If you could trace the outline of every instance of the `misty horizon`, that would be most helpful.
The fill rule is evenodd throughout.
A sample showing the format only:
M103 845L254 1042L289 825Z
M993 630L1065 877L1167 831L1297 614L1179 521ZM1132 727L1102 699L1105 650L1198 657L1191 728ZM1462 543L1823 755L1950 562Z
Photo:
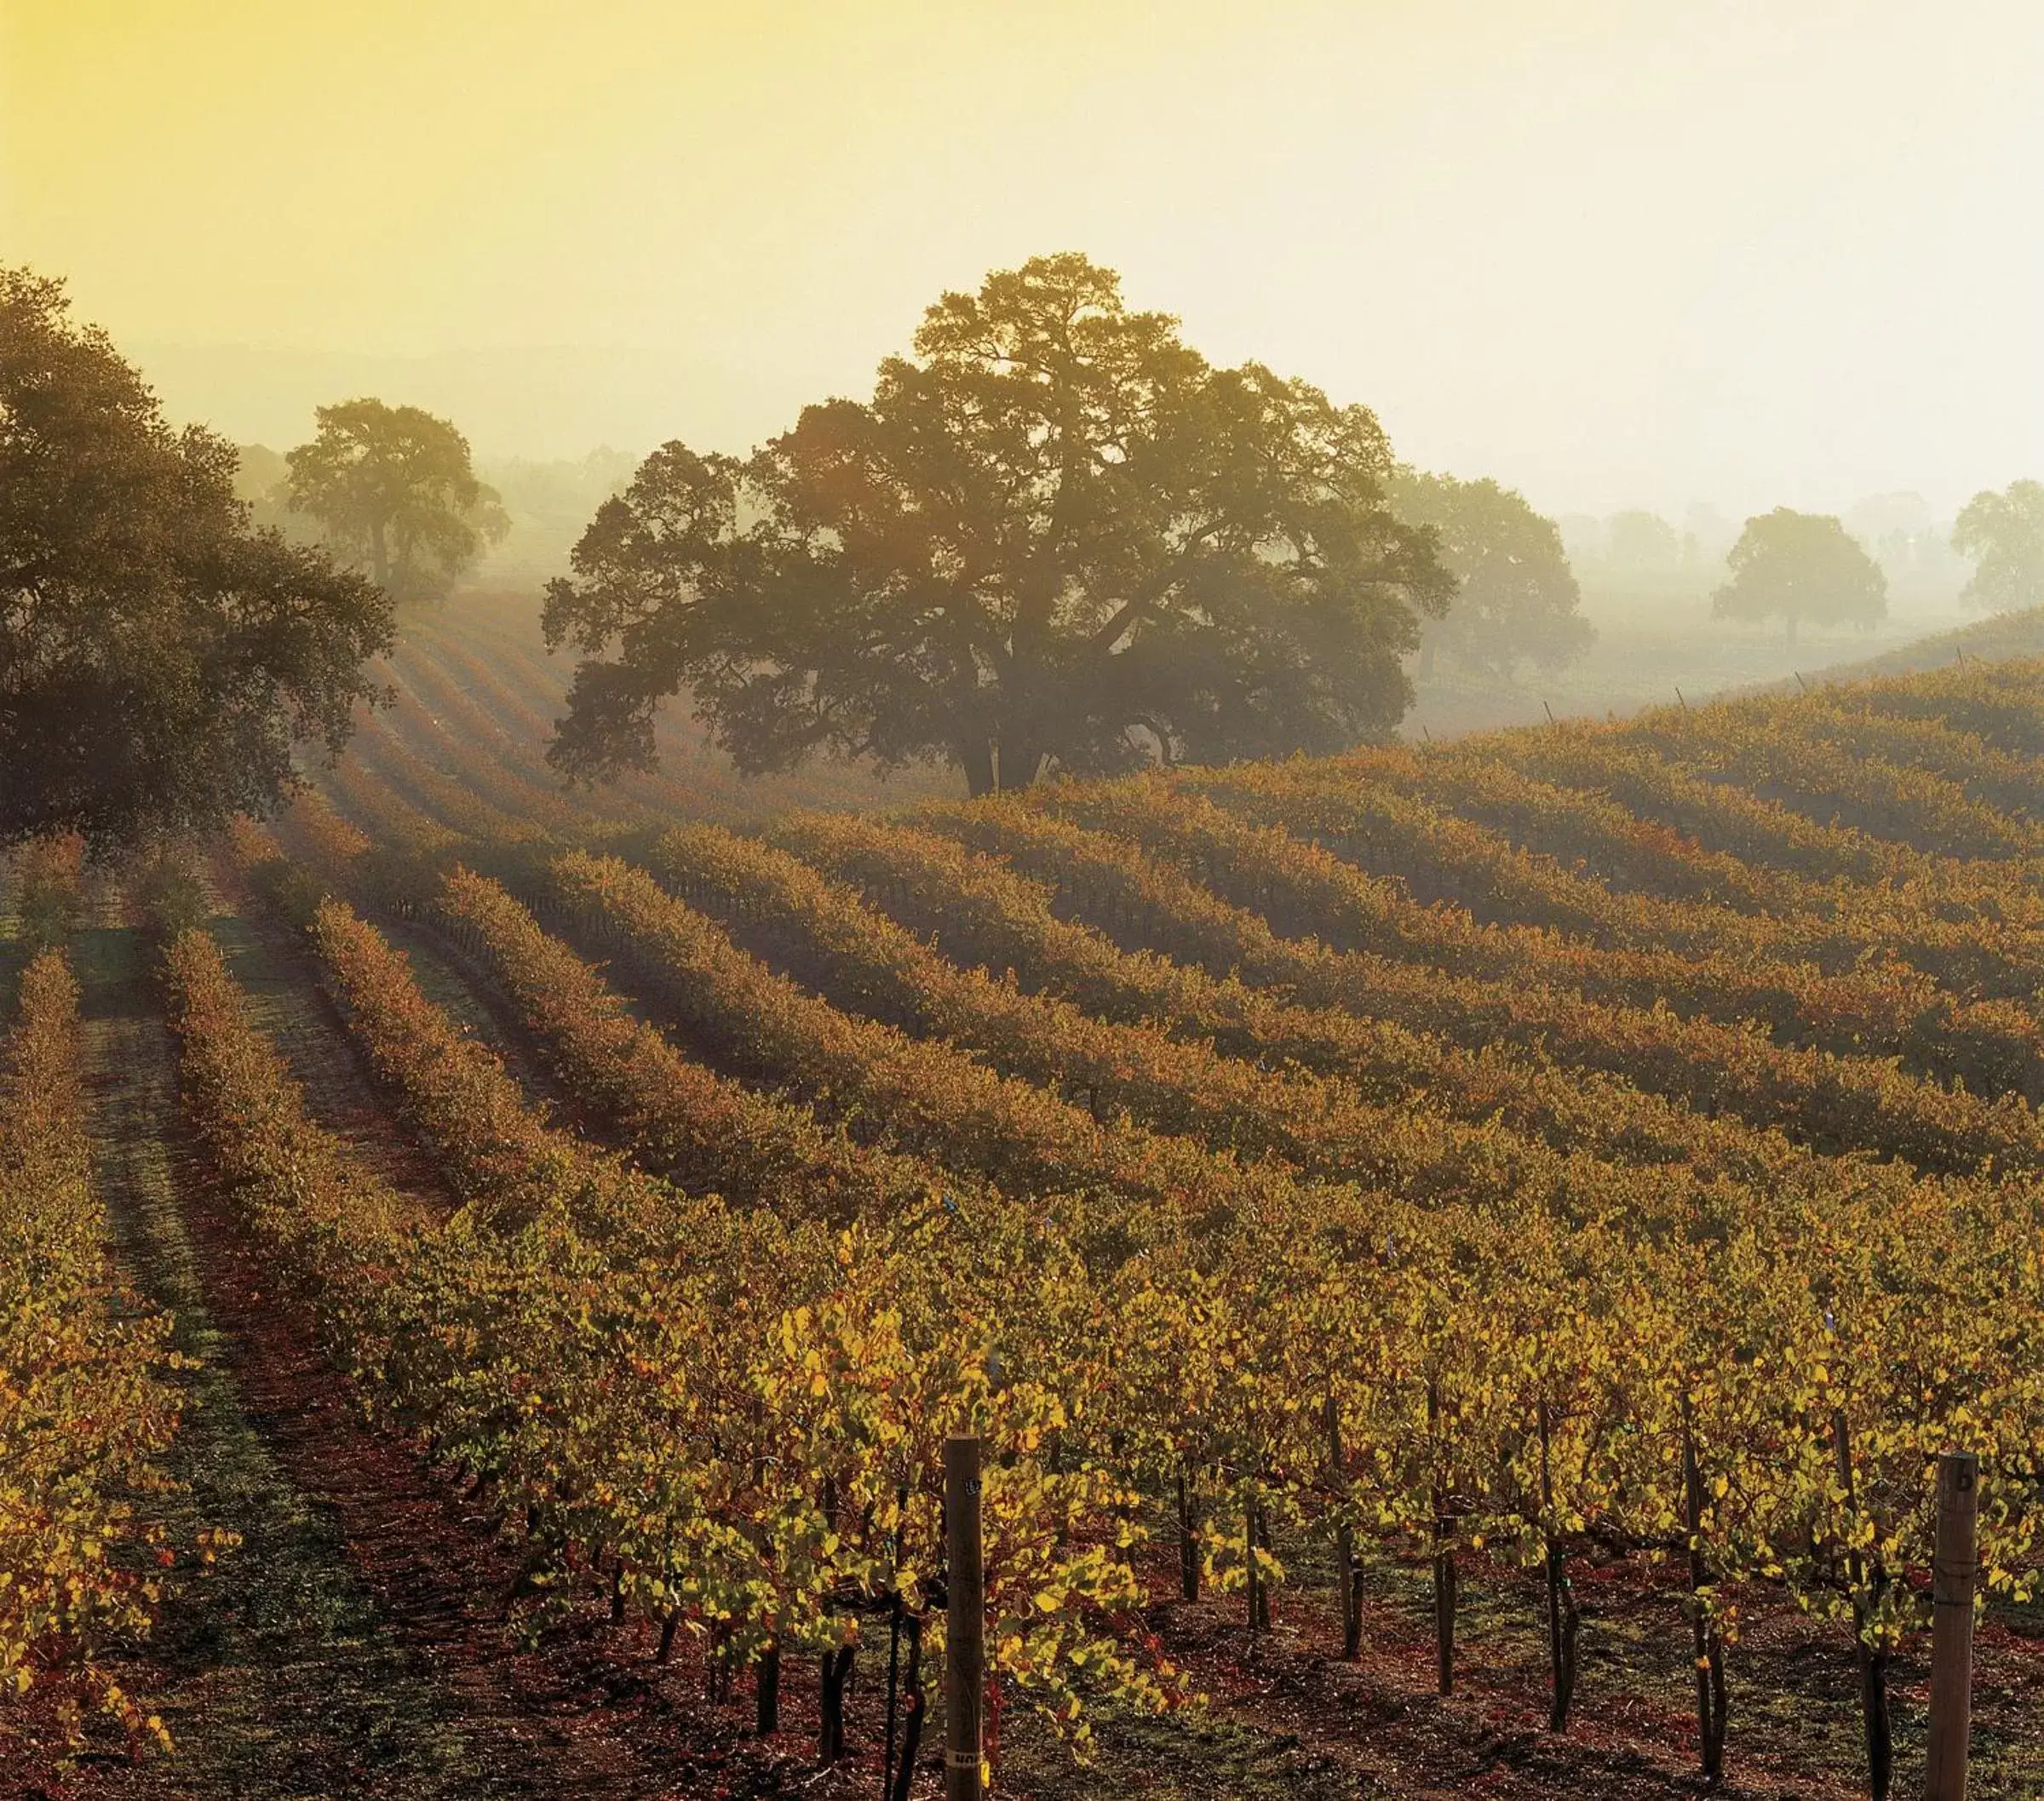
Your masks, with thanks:
M791 426L805 399L786 400L785 381L766 370L726 367L647 347L547 345L392 355L250 343L179 344L145 340L128 347L174 420L205 424L233 441L282 450L310 436L316 406L365 393L422 406L452 419L468 438L479 462L573 463L611 452L638 461L660 444L678 439L696 448L742 454ZM1464 479L1489 474L1520 490L1548 516L1605 518L1635 509L1656 514L1678 527L1697 508L1720 513L1734 531L1742 519L1782 503L1843 516L1869 502L1897 496L1921 496L1936 521L1946 525L1978 486L1923 479L1804 491L1794 501L1731 469L1716 486L1693 490L1639 480L1628 486L1518 481L1501 468L1442 467ZM1402 460L1431 467L1409 454L1392 421L1383 421Z
M1035 254L1075 248L1122 272L1130 303L1179 315L1188 341L1221 363L1255 358L1375 411L1401 457L1423 468L1496 477L1551 514L1714 503L1736 517L1780 505L1839 513L1866 496L1913 490L1947 518L1974 492L2044 471L2044 271L2026 230L2030 172L2043 152L2044 14L2001 0L1933 9L1921 0L1719 4L1674 14L1582 0L1531 16L1472 0L1452 5L1044 8L1018 33L989 9L910 3L848 13L787 3L733 22L716 9L611 0L569 20L454 1L424 10L367 3L327 27L301 9L126 8L118 31L49 0L9 0L0 142L0 238L9 258L68 280L77 310L129 347L173 413L258 442L303 437L313 404L367 391L446 413L485 456L578 457L600 444L639 452L669 439L739 450L789 427L806 402L868 393L879 359L905 349L924 305Z

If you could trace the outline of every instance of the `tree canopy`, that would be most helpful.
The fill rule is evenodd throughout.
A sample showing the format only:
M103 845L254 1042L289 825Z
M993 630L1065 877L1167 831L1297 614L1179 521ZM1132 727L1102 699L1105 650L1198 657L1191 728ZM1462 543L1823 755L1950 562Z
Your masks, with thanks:
M1886 615L1886 579L1877 564L1846 532L1837 517L1809 514L1779 507L1769 513L1748 519L1727 560L1731 579L1713 594L1714 616L1752 622L1779 618L1784 622L1788 642L1794 644L1800 623L1869 628Z
M1580 592L1555 523L1536 513L1521 495L1488 479L1471 481L1401 468L1390 488L1395 510L1406 523L1431 528L1438 535L1444 563L1458 581L1458 592L1444 615L1422 627L1422 656L1427 664L1440 653L1461 667L1509 679L1522 662L1553 671L1582 656L1593 640L1594 632L1580 611Z
M1681 560L1681 540L1673 525L1657 514L1644 510L1635 509L1617 513L1609 521L1609 559L1615 566L1633 571L1655 571L1673 569Z
M336 755L348 736L353 703L373 693L362 664L393 642L390 603L369 583L317 551L252 529L233 489L238 459L232 445L197 426L174 432L148 389L102 331L72 321L60 283L19 269L0 269L0 843L47 831L77 830L101 843L215 824L237 811L267 812L291 785L294 749L309 744Z
M2044 605L2044 483L2024 479L2012 482L2003 493L1984 490L1976 495L1961 512L1951 535L1952 547L1975 560L1976 570L1963 592L1962 599L1989 611L2012 611Z
M399 604L441 599L488 544L502 539L509 525L497 494L474 475L468 441L451 423L411 405L392 407L378 399L358 399L317 409L315 439L287 454L286 496L289 508L317 520L330 543Z
M1392 450L1374 416L1255 364L1215 368L1181 341L1171 317L1125 307L1115 273L1069 253L990 276L977 294L948 293L927 312L910 356L884 361L870 402L835 399L805 409L794 429L743 459L666 445L599 511L545 605L547 637L583 655L551 756L578 777L652 765L657 706L683 689L743 771L762 772L821 752L899 763L941 757L961 767L973 792L1024 785L1049 766L1082 774L1124 770L1147 757L1203 760L1342 748L1394 724L1411 699L1398 660L1454 591L1430 531L1401 523L1386 502Z

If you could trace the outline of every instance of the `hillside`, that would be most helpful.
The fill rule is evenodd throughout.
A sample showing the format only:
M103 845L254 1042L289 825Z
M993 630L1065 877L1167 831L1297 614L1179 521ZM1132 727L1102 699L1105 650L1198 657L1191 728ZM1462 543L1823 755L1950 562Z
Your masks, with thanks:
M1572 716L1623 718L1684 696L1690 703L1746 693L1800 692L1798 683L1857 680L1936 668L1964 655L1997 660L2044 655L2044 635L2035 615L2002 616L1954 626L1952 603L1900 605L1869 635L1842 629L1789 646L1778 629L1743 628L1712 617L1708 590L1621 595L1586 589L1584 611L1598 634L1585 655L1562 669L1544 672L1526 665L1509 681L1441 667L1419 678L1416 703L1399 730L1405 740L1421 742Z
M1842 662L1804 673L1809 680L1829 682L1858 681L1933 670L1968 657L1989 662L2031 659L2044 656L2044 608L2021 612L1996 614L1951 630L1930 634L1874 657Z
M70 1033L83 1081L51 1090L89 1139L112 1271L170 1334L183 1419L151 1440L115 1562L164 1549L165 1592L124 1588L145 1618L98 1625L89 1680L48 1647L0 1744L0 1784L61 1794L872 1794L942 1654L936 1458L944 1429L971 1420L985 1436L997 1788L1039 1796L1685 1796L1721 1729L1727 1794L1845 1797L1868 1792L1860 1683L1876 1672L1904 1787L1921 1766L1930 1455L1961 1440L1983 1457L1986 1567L1972 1794L2034 1795L2043 1762L2043 1449L2044 663L1984 660L2035 626L1998 621L1916 672L1697 708L963 801L947 777L831 771L750 786L681 731L655 775L566 794L543 761L561 678L506 605L475 599L416 623L388 668L396 701L286 817L145 873L18 858L8 884L0 999L29 993L40 1043ZM127 1760L147 1737L117 1706L87 1715L91 1760L56 1770L68 1682L138 1695L181 1749ZM48 961L23 984L33 937L62 940L83 990L70 1010ZM938 1794L933 1724L908 1789Z

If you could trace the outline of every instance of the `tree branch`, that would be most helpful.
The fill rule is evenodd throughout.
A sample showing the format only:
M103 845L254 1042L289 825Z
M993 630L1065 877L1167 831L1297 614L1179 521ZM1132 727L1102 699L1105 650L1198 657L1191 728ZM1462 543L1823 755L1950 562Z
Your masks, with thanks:
M1145 596L1139 596L1126 602L1088 640L1088 650L1095 656L1109 655L1122 635L1144 616L1152 611L1152 602Z

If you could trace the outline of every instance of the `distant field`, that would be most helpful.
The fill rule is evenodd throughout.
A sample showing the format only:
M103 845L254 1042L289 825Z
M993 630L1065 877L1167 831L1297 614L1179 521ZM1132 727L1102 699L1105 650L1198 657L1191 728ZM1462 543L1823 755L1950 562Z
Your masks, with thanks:
M1641 708L1674 703L1678 689L1692 703L1779 684L1793 690L1797 670L1807 682L1823 676L1905 673L1951 661L1956 649L1992 658L2044 655L2044 635L2035 614L1962 622L1950 604L1905 596L1876 631L1807 634L1798 645L1787 645L1781 629L1735 626L1710 617L1708 594L1613 594L1586 589L1583 607L1598 635L1583 658L1555 673L1522 665L1513 682L1472 677L1443 666L1419 681L1418 703L1401 729L1401 736L1414 742L1515 725L1544 724L1548 716L1628 717Z
M1811 679L1827 680L1859 680L1934 670L1966 657L1992 662L2036 658L2044 653L2044 609L2000 614L1948 630L1923 636L1878 654L1828 664L1806 674Z
M240 1535L208 1573L180 1547L151 1636L112 1635L103 1662L181 1747L132 1763L118 1720L88 1717L89 1759L53 1774L63 1724L33 1687L0 1748L0 1789L73 1795L875 1795L915 1621L937 1656L935 1445L969 1419L989 1439L998 1790L1039 1795L1668 1797L1698 1792L1697 1654L1725 1674L1725 1794L1865 1794L1856 1632L1886 1652L1899 1792L1921 1779L1927 1457L1961 1439L1984 1454L1994 1595L1982 1616L1972 1794L2044 1796L2044 1613L2026 1594L2043 1561L2044 664L2035 619L1999 621L1898 657L1914 674L1638 715L967 801L942 772L743 781L684 727L666 734L660 773L571 794L543 760L564 682L520 603L473 596L416 622L388 667L396 698L292 813L207 850L197 892L117 871L85 875L72 930L82 1119L114 1260L188 1357L169 1491L135 1497L178 1548L204 1529ZM18 867L9 886L0 997L13 1000L55 874ZM1565 1730L1549 1729L1557 1639L1575 1691ZM843 1758L818 1773L824 1709L842 1702ZM940 1793L933 1721L912 1792Z

